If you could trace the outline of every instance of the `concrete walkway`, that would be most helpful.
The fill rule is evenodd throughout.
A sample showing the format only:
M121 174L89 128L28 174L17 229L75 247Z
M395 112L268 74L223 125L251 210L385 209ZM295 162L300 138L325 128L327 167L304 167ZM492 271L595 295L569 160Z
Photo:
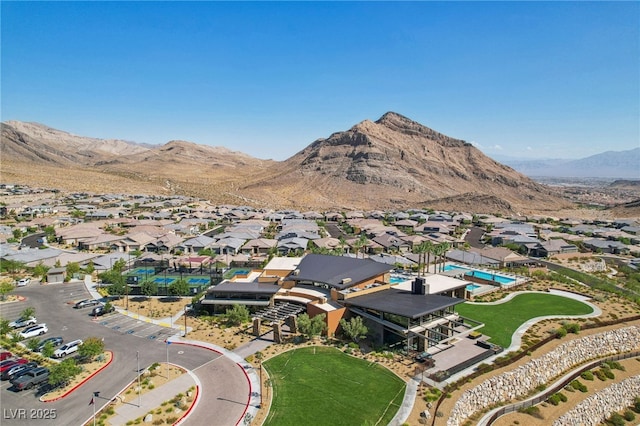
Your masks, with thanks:
M481 363L492 363L496 359L503 356L509 352L517 351L522 346L522 338L528 328L540 321L548 319L592 318L600 316L602 312L597 306L587 301L589 298L571 292L567 292L559 290L554 290L544 294L553 294L573 299L578 300L588 305L593 309L592 313L584 315L570 315L548 316L542 316L533 318L527 321L517 328L513 334L510 346L500 353L481 361ZM451 376L441 383L429 382L430 385L437 387L442 388L448 384L453 383L466 376L474 372L477 365L473 365L464 370ZM508 294L504 299L493 302L466 302L473 304L493 305L505 303L518 295L530 293L541 294L539 291L520 291Z
M129 421L140 417L144 417L149 412L161 407L162 403L171 399L180 393L185 394L191 387L195 387L198 383L197 378L193 373L189 372L178 377L140 396L140 406L138 406L138 398L137 393L132 392L130 395L126 395L127 401L115 408L115 414L109 418L109 424L125 424ZM178 418L182 415L174 406L174 413Z

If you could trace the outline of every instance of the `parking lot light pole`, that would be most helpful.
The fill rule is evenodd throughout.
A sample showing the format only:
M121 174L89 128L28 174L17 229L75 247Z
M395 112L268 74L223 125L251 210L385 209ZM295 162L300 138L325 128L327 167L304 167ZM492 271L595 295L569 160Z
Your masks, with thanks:
M169 346L171 343L171 342L167 340L166 343L166 354L167 372L167 380L169 380Z
M141 389L140 378L141 374L139 358L139 351L136 351L137 366L137 370L138 378L137 376L138 382L138 407L142 406L141 405Z

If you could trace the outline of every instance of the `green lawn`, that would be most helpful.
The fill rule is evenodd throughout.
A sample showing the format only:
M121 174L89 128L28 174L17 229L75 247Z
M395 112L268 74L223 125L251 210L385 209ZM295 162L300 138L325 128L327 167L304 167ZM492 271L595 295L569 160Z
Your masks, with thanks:
M491 342L506 348L511 344L512 335L518 327L531 318L550 315L581 315L588 314L593 311L591 307L577 300L551 294L543 294L525 293L517 296L505 303L494 305L485 305L464 303L456 306L456 311L462 316L482 322L486 325L479 330L484 334L491 337Z
M405 390L405 382L388 370L379 365L349 356L334 348L313 346L288 351L263 363L268 373L272 383L274 398L265 425L306 425L315 424L338 425L388 424L396 413L403 399Z

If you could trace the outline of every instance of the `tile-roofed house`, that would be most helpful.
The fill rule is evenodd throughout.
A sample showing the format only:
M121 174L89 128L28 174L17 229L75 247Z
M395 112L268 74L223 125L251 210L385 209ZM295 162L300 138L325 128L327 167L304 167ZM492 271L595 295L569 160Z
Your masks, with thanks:
M392 252L396 251L403 252L409 251L410 247L410 244L402 239L393 235L387 234L383 234L373 238L372 241L373 241L385 248L385 252Z
M616 254L624 254L629 252L629 248L624 244L620 242L616 241L611 241L600 239L593 238L584 241L584 246L589 249L595 252L609 253Z
M330 250L339 249L342 245L341 240L337 238L329 237L320 238L313 240L313 244L319 248Z
M418 233L424 233L424 234L436 232L442 234L450 234L454 231L455 227L450 222L438 221L434 221L430 220L426 222L418 225L413 229Z
M579 251L577 246L573 244L567 242L561 239L553 239L541 242L540 246L534 255L542 257L550 257L557 254L570 253L576 253Z
M446 252L446 259L456 262L469 265L478 265L495 268L499 267L502 261L488 257L487 257L482 254L482 250L468 250L470 251L455 249L453 249Z
M477 253L486 258L492 259L498 262L498 267L502 268L509 267L516 265L520 262L527 259L526 257L514 252L513 251L503 247L485 247L481 249L475 248L470 248L469 251Z
M304 238L293 237L295 238L289 238L283 239L278 241L277 247L279 252L285 254L292 252L296 252L300 250L306 251L309 240Z
M2 244L2 253L0 254L0 258L6 260L10 260L22 263L30 267L36 266L40 263L46 263L50 261L54 264L58 256L60 256L65 251L49 247L44 249L19 249L21 250L10 249L7 244Z
M276 239L258 238L249 240L243 245L241 249L242 253L252 256L268 255L271 249L277 246L278 241Z
M182 242L180 246L185 253L197 253L202 250L212 248L216 240L213 238L203 235L201 235L196 237L188 239Z
M218 247L219 254L238 254L242 246L246 243L247 239L231 237L227 237L219 240L215 242L214 247Z

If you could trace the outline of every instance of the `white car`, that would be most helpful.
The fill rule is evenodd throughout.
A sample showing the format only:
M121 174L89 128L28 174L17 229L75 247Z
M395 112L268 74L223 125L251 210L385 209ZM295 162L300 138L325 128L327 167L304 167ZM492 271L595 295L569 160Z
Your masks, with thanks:
M30 282L30 279L28 278L23 278L19 280L17 284L17 287L27 286Z
M20 328L28 326L37 324L37 322L36 318L32 316L33 317L25 318L20 318L16 320L9 323L9 327L12 328Z
M53 354L53 358L61 358L66 356L77 351L79 346L84 342L78 339L65 344L56 350Z
M21 337L26 339L29 338L42 335L48 332L48 329L45 323L40 323L42 324L39 324L28 327L21 332L19 333Z

